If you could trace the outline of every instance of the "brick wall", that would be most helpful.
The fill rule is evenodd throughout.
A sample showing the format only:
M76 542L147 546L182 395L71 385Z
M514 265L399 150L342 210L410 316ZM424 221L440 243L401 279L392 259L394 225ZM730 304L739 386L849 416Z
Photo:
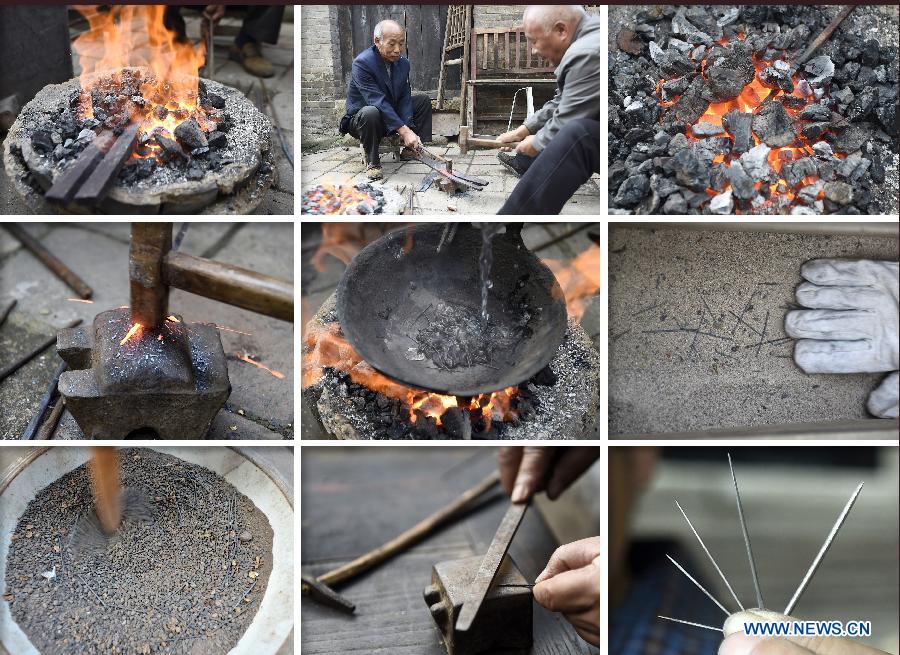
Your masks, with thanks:
M336 123L338 108L335 98L340 98L339 106L343 106L342 82L337 77L337 62L339 62L337 9L330 5L301 5L301 97L302 101L301 124L305 141L331 134L337 135Z

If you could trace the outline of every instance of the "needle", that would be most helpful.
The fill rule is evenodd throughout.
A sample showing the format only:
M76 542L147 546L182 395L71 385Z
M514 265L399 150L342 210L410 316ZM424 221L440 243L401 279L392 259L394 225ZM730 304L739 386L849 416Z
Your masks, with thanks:
M722 610L726 616L730 616L732 614L695 579L679 564L670 556L667 553L666 557L697 587Z
M852 495L835 523L817 555L783 613L789 615L814 574L824 556L829 549L837 533L840 529L862 489L864 483L861 482Z
M749 561L754 586L757 600L757 605L758 609L765 609L764 602L762 597L755 561L753 555L747 526L743 512L741 500L730 454L729 452L728 460L735 491L738 512Z
M684 511L676 499L675 498L675 503L681 513L706 554L725 584L742 611L745 609L717 563Z
M658 615L658 618L678 623L701 628L718 632L723 632L723 629L717 628L703 624L682 620L660 615Z

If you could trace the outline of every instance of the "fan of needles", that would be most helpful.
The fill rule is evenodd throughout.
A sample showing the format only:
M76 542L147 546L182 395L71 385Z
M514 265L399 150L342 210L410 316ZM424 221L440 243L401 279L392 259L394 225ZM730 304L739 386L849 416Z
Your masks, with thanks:
M840 514L812 563L782 614L789 615L811 580L822 560L832 544L862 489L864 483L861 482L856 488ZM730 455L729 453L728 460L735 493L738 515L747 552L757 605L755 609L766 609L761 590L747 526L743 511L740 494ZM741 611L746 609L739 599L712 555L677 500L674 501L676 505L708 558L728 589ZM672 557L667 555L668 559L696 586L724 612L727 618L731 613L722 604L679 564ZM685 620L662 616L658 617L665 620L723 633L723 629Z

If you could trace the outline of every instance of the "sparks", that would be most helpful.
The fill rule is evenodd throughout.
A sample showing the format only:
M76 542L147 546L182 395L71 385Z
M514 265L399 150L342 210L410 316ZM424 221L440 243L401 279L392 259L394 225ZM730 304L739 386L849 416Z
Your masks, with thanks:
M181 322L176 316L172 315L168 315L165 320L167 320L174 323L179 323Z
M252 336L252 333L245 332L241 331L217 324L213 324L218 330L230 332L247 336Z
M135 323L129 330L126 334L124 338L120 342L120 346L123 346L127 342L133 337L139 334L143 326L139 323Z
M94 301L85 299L75 298L68 298L67 301L71 302L75 302L87 304L94 304Z
M237 354L237 358L241 361L251 364L269 373L278 379L285 379L285 374L279 371L274 370L269 368L261 363L254 360L245 355Z

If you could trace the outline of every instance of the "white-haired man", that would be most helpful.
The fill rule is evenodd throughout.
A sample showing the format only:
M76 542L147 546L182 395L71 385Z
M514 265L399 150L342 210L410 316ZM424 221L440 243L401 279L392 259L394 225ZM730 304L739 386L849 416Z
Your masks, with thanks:
M403 27L391 19L378 22L374 30L374 44L354 59L347 91L345 114L340 123L340 134L349 134L360 141L366 154L367 178L374 181L383 177L378 148L381 139L387 134L397 134L406 149L414 149L423 142L431 141L432 121L431 102L427 95L412 95L409 79L410 61L402 55L405 38Z
M581 5L532 5L527 8L523 16L524 30L533 54L546 58L556 66L557 89L554 97L516 129L500 135L499 140L512 145L498 154L501 163L516 175L530 178L519 183L501 213L553 214L559 211L575 190L595 172L599 172L600 110L600 32L601 22L598 17L587 15ZM539 167L529 173L534 164ZM577 157L571 157L577 149Z

